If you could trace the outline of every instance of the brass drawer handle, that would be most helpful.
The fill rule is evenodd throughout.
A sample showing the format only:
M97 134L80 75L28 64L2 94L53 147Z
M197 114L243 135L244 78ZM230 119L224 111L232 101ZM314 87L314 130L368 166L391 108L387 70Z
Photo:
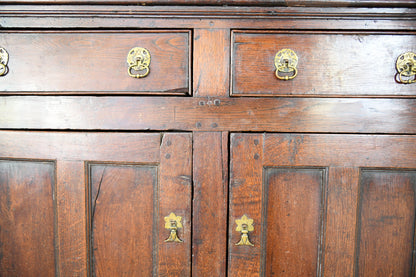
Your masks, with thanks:
M253 246L255 245L251 243L249 239L248 233L254 231L253 223L253 219L248 218L245 214L239 219L236 219L235 221L237 225L236 231L240 232L241 236L240 241L235 245L239 246L244 245Z
M182 218L181 216L177 216L173 213L170 213L169 216L164 217L165 223L165 228L169 230L170 230L170 234L168 238L164 241L167 242L176 242L180 243L184 242L178 237L177 229L183 228L183 226L181 222Z
M8 53L4 48L0 48L0 76L3 76L7 74L8 72L8 68L7 66L9 57Z
M129 66L128 71L129 76L133 77L134 78L142 78L147 76L148 75L150 71L149 67L151 59L150 53L147 49L140 47L135 47L130 50L127 57L127 62Z
M416 83L416 54L411 52L401 54L397 59L396 64L397 73L398 72L395 77L396 81L400 83L407 84Z
M288 80L294 79L297 75L298 72L296 67L298 62L298 58L296 54L293 50L289 49L283 49L276 53L274 61L276 69L276 70L275 74L278 79L287 81ZM279 72L285 74L283 75L279 74Z

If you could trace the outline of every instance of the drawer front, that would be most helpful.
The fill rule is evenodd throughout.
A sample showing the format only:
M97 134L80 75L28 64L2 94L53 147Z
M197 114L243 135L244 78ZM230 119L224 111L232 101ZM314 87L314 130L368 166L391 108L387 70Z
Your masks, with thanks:
M0 93L5 94L95 94L153 94L184 95L190 93L190 31L112 32L8 32L0 34L0 47L4 48L8 54L7 74L0 78ZM139 78L129 76L127 58L131 50L137 46L148 50L150 57L147 76ZM147 69L136 71L132 69L131 74L145 74Z
M416 95L416 85L399 83L397 74L396 61L401 54L408 52L416 53L416 34L359 33L309 32L257 32L233 31L232 62L232 95L239 96L251 95L256 96L334 96L409 96ZM290 49L297 55L296 75L293 79L283 80L277 78L275 60L276 54L282 49ZM295 70L287 73L282 71L278 72L279 77L293 77Z

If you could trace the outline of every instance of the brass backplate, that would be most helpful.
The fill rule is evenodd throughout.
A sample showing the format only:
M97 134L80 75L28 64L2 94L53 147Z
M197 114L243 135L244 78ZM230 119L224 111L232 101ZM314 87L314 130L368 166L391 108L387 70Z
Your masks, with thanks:
M149 74L150 70L149 68L151 60L150 52L146 49L141 47L133 47L129 52L127 58L127 62L129 66L128 71L129 76L136 78L141 78L145 77Z
M276 69L276 70L275 74L278 79L285 80L289 80L295 78L297 74L297 70L296 67L298 63L298 57L294 51L290 49L282 49L276 53L274 61Z
M169 237L164 241L167 242L177 242L179 243L184 242L179 238L177 230L178 229L184 228L181 222L182 218L181 216L176 216L173 212L169 214L169 216L164 217L165 223L165 229L171 230L170 231Z
M8 53L4 48L0 48L0 76L6 75L8 70L7 66L9 58L9 54Z
M396 75L396 79L399 83L403 83L407 84L416 82L416 53L411 52L407 52L402 54L397 58L396 64L396 68L398 73Z
M235 221L237 225L236 230L237 231L241 233L241 237L239 242L236 243L237 246L247 245L248 246L253 246L255 245L250 242L248 235L248 233L254 231L254 227L253 224L254 220L250 218L249 218L244 214L240 219L236 219Z

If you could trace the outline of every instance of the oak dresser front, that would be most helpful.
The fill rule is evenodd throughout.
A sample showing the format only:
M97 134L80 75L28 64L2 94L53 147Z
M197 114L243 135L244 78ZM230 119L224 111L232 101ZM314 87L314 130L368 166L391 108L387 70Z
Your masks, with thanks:
M411 276L415 276L416 168L416 2L410 0L390 1L257 1L241 0L171 1L61 0L49 1L7 0L0 11L0 276Z

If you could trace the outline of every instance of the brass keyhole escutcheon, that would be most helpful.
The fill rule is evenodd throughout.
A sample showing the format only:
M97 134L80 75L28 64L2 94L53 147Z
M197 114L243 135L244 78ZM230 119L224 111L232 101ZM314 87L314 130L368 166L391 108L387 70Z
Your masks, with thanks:
M298 63L298 58L296 54L293 50L289 49L282 49L276 53L274 61L276 69L276 70L275 74L278 79L287 81L288 80L294 79L297 75L298 72L296 67Z
M150 64L151 58L149 50L146 49L141 47L135 47L130 50L127 57L127 62L129 66L128 69L128 75L134 78L141 78L145 77L149 74L150 70L149 68Z
M165 223L165 229L171 230L170 231L169 237L164 241L167 242L174 242L181 243L184 241L179 238L177 230L183 228L183 226L181 222L182 218L181 216L177 216L173 213L170 213L169 216L164 217Z
M415 83L416 83L416 53L409 52L401 54L397 59L396 64L397 75L396 73L395 78L398 83L408 84Z
M243 215L240 219L236 219L235 221L237 225L236 230L237 231L241 233L241 237L239 242L236 243L237 246L247 245L248 246L253 246L255 245L251 243L249 239L248 233L254 231L253 222L254 220L249 218L245 215Z
M8 69L7 64L8 64L9 56L8 52L3 48L0 48L0 76L3 76L7 74L8 73Z

